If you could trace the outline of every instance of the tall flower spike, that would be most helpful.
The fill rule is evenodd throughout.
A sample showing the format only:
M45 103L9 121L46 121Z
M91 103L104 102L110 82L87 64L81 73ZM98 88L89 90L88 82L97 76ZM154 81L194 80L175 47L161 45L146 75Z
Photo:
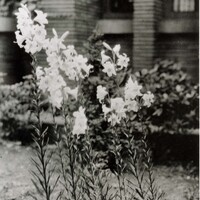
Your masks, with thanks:
M46 37L46 31L44 27L44 24L48 22L46 18L42 17L44 15L45 17L45 14L42 14L42 11L36 11L37 15L35 18L35 21L32 20L30 11L27 8L27 6L22 4L20 8L17 10L20 12L16 13L17 19L17 29L19 29L15 32L16 38L17 41L16 41L20 48L24 48L27 53L35 54L37 52L41 51L44 46L44 42Z

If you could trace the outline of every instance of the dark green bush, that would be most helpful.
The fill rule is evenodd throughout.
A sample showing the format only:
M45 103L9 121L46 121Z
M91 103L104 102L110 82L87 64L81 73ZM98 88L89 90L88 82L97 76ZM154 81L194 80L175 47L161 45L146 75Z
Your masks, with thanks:
M144 69L140 71L133 73L132 77L136 79L145 89L151 91L155 97L155 101L150 108L143 108L139 114L131 116L135 123L129 121L122 123L119 131L122 145L126 146L127 142L126 141L128 136L123 133L134 135L135 139L139 138L143 130L141 130L141 119L151 134L157 132L162 133L168 133L172 134L177 133L184 133L188 132L188 129L194 129L198 128L198 86L192 83L192 81L188 74L182 70L178 64L172 61L158 61L152 69ZM93 134L94 148L106 150L110 147L112 139L111 137L109 124L104 120L101 108L101 106L96 97L96 89L98 85L106 85L109 89L111 93L116 94L116 82L111 78L104 76L102 70L100 52L103 47L102 43L104 38L100 35L94 33L89 39L87 44L85 46L88 52L89 62L94 66L94 70L90 77L85 81L83 83L83 90L86 107L86 113L90 123L89 125L91 133ZM122 72L117 75L116 79L121 89L123 93L123 87L127 80L126 73L131 74L130 69L127 70L130 72Z
M7 138L13 140L19 140L27 142L30 141L31 137L31 133L32 127L29 122L30 122L31 112L32 109L30 105L32 100L31 95L32 86L31 83L31 77L27 76L24 81L24 82L17 83L12 85L1 85L0 88L0 115L1 133L1 137Z
M126 70L117 73L117 76L114 78L106 76L104 72L101 72L103 68L101 64L101 52L104 48L103 44L103 36L97 33L93 33L93 35L89 38L87 43L85 45L87 52L87 56L89 60L90 64L94 65L93 71L88 78L83 81L82 85L83 97L85 105L86 110L86 114L88 118L89 125L91 133L93 136L94 145L96 149L102 149L106 150L111 145L112 141L112 134L110 134L111 129L109 127L109 123L105 121L102 111L102 106L99 102L96 96L97 86L100 85L105 85L109 89L109 93L117 96L120 96L116 93L118 92L116 81L120 86L124 84L126 79L128 75Z
M192 80L186 72L184 72L180 65L172 61L158 61L153 68L149 70L145 69L135 73L136 79L149 90L153 93L155 97L155 101L153 105L148 110L148 116L150 113L151 117L149 123L149 127L151 132L157 132L174 134L175 133L187 133L191 129L197 129L199 124L199 89L198 85L193 83Z

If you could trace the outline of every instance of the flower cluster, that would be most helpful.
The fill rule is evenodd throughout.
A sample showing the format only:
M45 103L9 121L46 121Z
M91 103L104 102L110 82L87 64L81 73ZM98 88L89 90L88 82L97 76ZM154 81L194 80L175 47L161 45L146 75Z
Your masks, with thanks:
M17 29L16 34L17 44L27 52L33 55L43 49L46 53L47 57L47 62L49 66L45 68L38 66L36 69L36 73L38 81L39 88L44 92L48 92L50 101L55 107L60 108L63 101L68 99L69 94L77 100L78 87L72 89L67 85L67 80L78 81L79 79L83 79L88 76L93 66L87 64L88 60L81 55L78 54L74 48L74 46L65 46L64 42L69 32L65 32L59 39L57 32L53 29L53 38L46 38L47 33L45 29L45 24L48 24L47 15L41 11L37 10L35 11L36 17L32 19L31 14L26 5L21 5L23 6L18 9L18 13L16 13L17 19Z
M78 108L80 109L79 110L73 113L74 118L75 116L75 121L72 133L75 135L84 134L87 129L87 119L84 112L85 112L85 110L82 106Z
M65 39L69 33L68 31L64 33L60 38L55 29L52 30L53 34L53 38L47 38L47 33L45 28L45 24L48 24L47 15L41 11L37 10L35 11L36 17L31 18L31 12L28 10L26 5L22 5L18 10L18 13L16 13L17 19L17 31L15 32L16 36L16 41L20 48L24 48L26 52L34 56L34 54L43 50L44 50L46 54L46 58L48 65L47 67L35 66L36 71L37 83L40 90L44 93L48 94L50 103L55 107L59 109L61 108L62 104L68 100L69 96L77 100L79 88L78 87L79 80L86 78L89 74L93 66L88 64L88 59L77 53L74 46L70 45L66 46L64 43ZM73 130L73 134L80 134L85 132L87 120L83 120L82 125L79 120L84 117L84 109L80 108L78 113L74 112L75 122L75 126ZM81 118L77 118L80 113Z
M26 5L22 5L22 7L18 9L18 13L16 13L17 19L17 31L15 32L17 41L16 41L20 48L24 48L27 53L34 54L43 50L46 52L48 67L35 66L39 89L43 92L48 94L49 100L54 107L60 109L63 103L68 100L69 96L77 100L79 88L78 86L79 80L88 77L93 66L89 64L87 59L77 53L73 45L66 46L64 42L69 33L67 30L60 38L55 29L52 30L53 34L53 38L47 38L47 33L45 29L45 24L48 24L47 15L41 11L37 10L35 12L36 16L32 19L31 14ZM138 112L141 107L144 106L149 107L153 101L154 95L150 92L143 94L141 91L142 87L135 81L133 81L130 77L124 89L124 95L120 97L111 98L106 88L100 85L97 88L97 97L102 106L105 118L110 122L112 126L119 124L122 119L126 118L127 112ZM127 67L130 60L125 53L120 54L121 45L115 45L113 49L106 43L102 43L106 49L112 56L106 55L106 51L104 49L101 53L102 58L101 63L103 67L102 71L110 77L117 74L117 72ZM87 119L84 113L84 108L80 107L78 112L74 112L75 124L72 132L75 134L83 134L87 128ZM109 107L104 102L105 97L109 99ZM69 87L73 84L73 88Z
M60 108L63 101L68 99L69 94L76 99L78 94L78 86L72 89L67 85L69 85L67 80L75 82L73 85L77 85L77 81L83 79L89 75L92 66L87 64L88 60L81 55L78 55L73 46L65 46L62 42L62 37L58 39L57 34L52 39L47 42L48 43L46 51L47 57L47 61L50 67L46 68L42 68L38 66L36 72L39 82L39 88L44 92L49 92L51 102L55 107ZM52 40L57 40L57 46L54 50L53 47Z
M102 87L102 85L99 85L97 88L97 98L99 101L101 103L105 97L108 93L109 92L107 92L105 87Z
M49 24L46 18L48 14L45 14L41 11L37 10L35 11L36 15L36 16L33 20L31 17L31 13L28 9L27 6L22 4L22 5L23 6L18 9L18 13L16 13L17 19L17 29L19 29L15 32L17 43L20 48L24 48L27 53L31 53L32 55L42 50L45 40L47 33L45 29L45 24Z
M63 42L68 34L68 32L66 32L59 38L55 30L53 28L53 31L54 37L46 40L45 48L47 56L47 61L50 67L53 68L57 68L63 72L70 80L77 81L80 79L83 79L89 75L90 71L93 67L93 66L87 64L88 60L89 59L85 58L77 53L73 45L70 45L66 47Z
M105 48L111 52L112 54L112 58L109 56L105 54L105 50L104 49L101 53L102 60L101 63L104 69L103 68L103 72L107 74L110 77L117 74L116 73L116 72L122 70L123 68L127 68L128 64L130 60L125 53L121 54L119 52L121 48L121 46L119 45L115 45L113 49L106 43L104 42L103 44Z
M102 110L107 121L111 123L112 126L115 126L116 124L120 124L121 120L126 117L128 112L132 112L137 113L143 106L148 107L150 107L154 100L154 95L149 91L146 92L148 93L142 93L142 86L138 84L137 80L133 81L131 77L130 77L127 82L124 88L124 93L121 97L117 97L113 98L110 95L107 91L107 88L100 85L97 88L97 98L102 105ZM112 49L108 44L104 43L104 45L107 49L111 51L113 55L113 59L105 54L105 51L102 51L101 54L102 58L101 63L104 68L103 71L104 72L110 77L117 74L116 73L117 71L127 67L128 65L129 58L127 58L126 54L121 55L119 54L120 46L121 45L117 45ZM110 102L108 107L106 102Z

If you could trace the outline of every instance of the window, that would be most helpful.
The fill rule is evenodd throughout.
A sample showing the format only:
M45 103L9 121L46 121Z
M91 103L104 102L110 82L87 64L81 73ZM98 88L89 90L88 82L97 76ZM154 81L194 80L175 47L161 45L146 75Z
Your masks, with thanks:
M110 0L110 6L109 4L110 10L111 12L118 13L124 13L133 12L133 0Z
M103 3L104 12L103 13L103 18L114 19L118 18L123 19L132 19L133 15L133 0L104 0Z
M173 11L176 12L194 12L195 10L195 0L174 0L173 5Z

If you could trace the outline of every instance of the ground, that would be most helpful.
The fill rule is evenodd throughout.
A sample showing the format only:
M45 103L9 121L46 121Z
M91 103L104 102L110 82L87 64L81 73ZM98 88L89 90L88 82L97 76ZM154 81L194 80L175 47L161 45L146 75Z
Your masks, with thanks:
M30 195L35 190L31 182L31 177L30 172L32 165L30 159L33 154L31 147L24 147L17 143L7 142L1 141L0 144L0 200L28 200L33 199ZM195 200L200 199L197 197L198 193L198 177L191 176L191 174L180 165L175 167L159 166L155 166L154 172L157 182L160 186L162 190L166 193L165 198L167 200ZM192 198L195 192L196 197Z

